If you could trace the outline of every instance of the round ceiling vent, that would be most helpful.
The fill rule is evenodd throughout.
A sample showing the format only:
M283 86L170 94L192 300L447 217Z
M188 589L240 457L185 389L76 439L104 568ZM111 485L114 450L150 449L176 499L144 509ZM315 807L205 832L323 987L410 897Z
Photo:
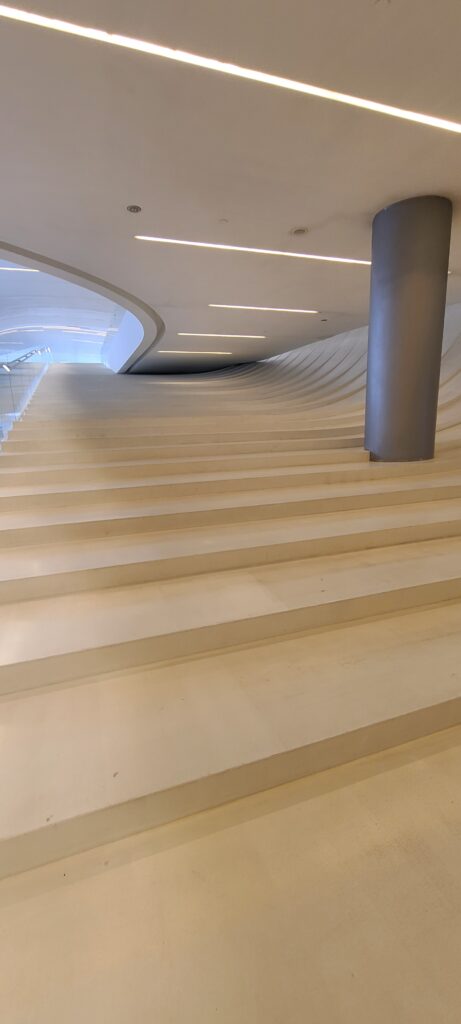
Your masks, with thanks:
M290 234L297 237L299 236L303 236L307 234L309 230L307 227L297 227L292 229L291 228Z
M126 207L127 211L133 214L137 214L137 213L141 212L141 206L135 204L131 204Z

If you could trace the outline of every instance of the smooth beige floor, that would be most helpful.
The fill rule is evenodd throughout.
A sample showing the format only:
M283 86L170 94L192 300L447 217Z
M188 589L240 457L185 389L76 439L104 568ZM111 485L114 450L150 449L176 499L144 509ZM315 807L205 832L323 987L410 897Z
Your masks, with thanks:
M459 1024L461 1004L461 727L405 746L109 846L59 862L0 884L0 1018L9 1024L185 1024L236 1024Z

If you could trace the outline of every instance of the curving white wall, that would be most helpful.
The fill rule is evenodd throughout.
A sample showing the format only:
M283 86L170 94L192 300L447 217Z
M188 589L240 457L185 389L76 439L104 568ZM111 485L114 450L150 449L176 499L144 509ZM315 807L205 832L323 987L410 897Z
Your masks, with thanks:
M117 373L126 365L142 343L144 338L144 329L139 319L127 309L123 315L121 322L115 333L107 337L101 352L103 364Z

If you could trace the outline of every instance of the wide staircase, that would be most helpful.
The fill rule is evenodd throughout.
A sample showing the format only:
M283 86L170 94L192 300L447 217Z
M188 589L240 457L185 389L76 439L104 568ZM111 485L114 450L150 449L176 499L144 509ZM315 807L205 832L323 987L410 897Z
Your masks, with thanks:
M461 615L461 338L459 310L447 318L436 457L432 463L372 464L363 448L363 412L366 359L365 332L356 332L262 364L209 375L169 378L117 376L101 367L49 366L24 415L11 432L0 454L0 674L1 774L10 780L2 793L0 877L12 875L339 765L461 722L461 674L459 650Z

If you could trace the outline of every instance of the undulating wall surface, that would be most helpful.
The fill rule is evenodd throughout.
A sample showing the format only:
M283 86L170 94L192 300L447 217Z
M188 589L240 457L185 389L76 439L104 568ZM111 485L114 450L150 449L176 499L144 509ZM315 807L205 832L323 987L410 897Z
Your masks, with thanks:
M436 460L408 465L370 464L362 446L367 332L359 330L266 363L209 376L163 378L119 376L99 367L51 366L0 454L0 717L1 737L0 891L4 1018L11 1024L147 1021L300 1021L329 1022L456 1022L459 1014L458 960L447 937L459 926L459 729L431 735L461 721L461 310L452 306L447 315Z

